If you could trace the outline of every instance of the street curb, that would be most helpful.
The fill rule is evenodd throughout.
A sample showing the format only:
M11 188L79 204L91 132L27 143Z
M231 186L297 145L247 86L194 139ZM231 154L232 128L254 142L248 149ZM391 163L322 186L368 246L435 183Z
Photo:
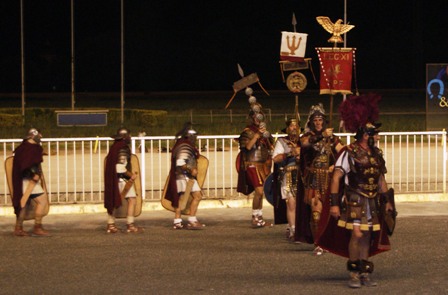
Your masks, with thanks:
M59 204L51 204L49 214L78 214L101 213L106 213L103 203L87 204L69 204L65 205ZM245 198L243 199L226 200L222 199L208 199L202 200L199 206L200 209L238 208L248 208L252 206L252 198ZM448 202L448 194L439 193L437 194L400 194L395 196L395 202L399 203L412 202L420 203L429 202ZM142 211L165 210L159 201L144 201L142 207ZM12 216L14 213L12 206L0 206L0 216ZM268 202L264 202L264 207L273 208Z

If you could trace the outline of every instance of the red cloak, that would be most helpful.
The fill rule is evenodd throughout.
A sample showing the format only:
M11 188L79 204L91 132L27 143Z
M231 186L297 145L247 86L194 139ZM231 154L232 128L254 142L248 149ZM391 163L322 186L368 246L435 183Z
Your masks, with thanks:
M121 139L116 140L110 148L109 152L106 158L104 174L105 189L104 190L104 206L107 210L108 214L112 215L114 209L119 208L122 204L120 192L118 184L118 176L116 172L116 163L117 165L119 151L124 149L128 149L130 155L130 150L125 140Z
M171 162L171 166L169 174L169 180L167 190L164 198L170 201L173 208L179 208L179 202L180 194L177 190L176 175L176 158L177 156L175 151L180 145L184 144L188 145L195 151L195 155L196 159L199 158L199 152L193 143L190 142L190 140L184 138L178 139L172 149Z
M39 165L43 162L43 147L39 144L35 144L31 143L25 138L22 143L15 149L14 154L13 166L12 170L13 192L13 197L12 201L14 209L14 213L18 216L20 212L21 208L20 201L23 195L22 187L23 185L23 173L28 169L34 166Z

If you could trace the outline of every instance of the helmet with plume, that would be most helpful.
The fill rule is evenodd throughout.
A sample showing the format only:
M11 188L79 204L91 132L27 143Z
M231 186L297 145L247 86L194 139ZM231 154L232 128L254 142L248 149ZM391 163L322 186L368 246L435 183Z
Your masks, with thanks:
M323 130L324 128L325 130L326 122L326 116L324 108L322 103L320 103L316 105L312 105L310 108L308 119L305 126L305 132L309 132L311 130L315 131L315 128L313 120L318 117L323 118L324 122Z
M379 119L379 109L378 104L381 99L380 95L373 93L369 93L364 95L352 95L342 102L339 108L341 118L344 122L345 129L350 132L356 133L355 138L358 139L365 133L371 136L378 133L381 123L374 122Z

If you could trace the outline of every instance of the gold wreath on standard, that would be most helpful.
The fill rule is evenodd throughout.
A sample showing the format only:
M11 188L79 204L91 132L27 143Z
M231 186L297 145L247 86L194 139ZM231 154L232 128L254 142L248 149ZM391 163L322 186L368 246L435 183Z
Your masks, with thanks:
M298 93L303 91L306 88L307 84L307 80L304 74L301 73L296 71L296 72L291 73L288 77L286 81L286 84L289 90L294 93Z

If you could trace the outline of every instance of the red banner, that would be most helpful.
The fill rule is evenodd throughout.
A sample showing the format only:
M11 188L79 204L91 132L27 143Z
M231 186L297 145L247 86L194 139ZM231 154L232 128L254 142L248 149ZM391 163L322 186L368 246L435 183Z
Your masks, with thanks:
M351 94L352 71L355 49L356 48L316 48L320 64L320 94L334 94L338 93L345 94Z

